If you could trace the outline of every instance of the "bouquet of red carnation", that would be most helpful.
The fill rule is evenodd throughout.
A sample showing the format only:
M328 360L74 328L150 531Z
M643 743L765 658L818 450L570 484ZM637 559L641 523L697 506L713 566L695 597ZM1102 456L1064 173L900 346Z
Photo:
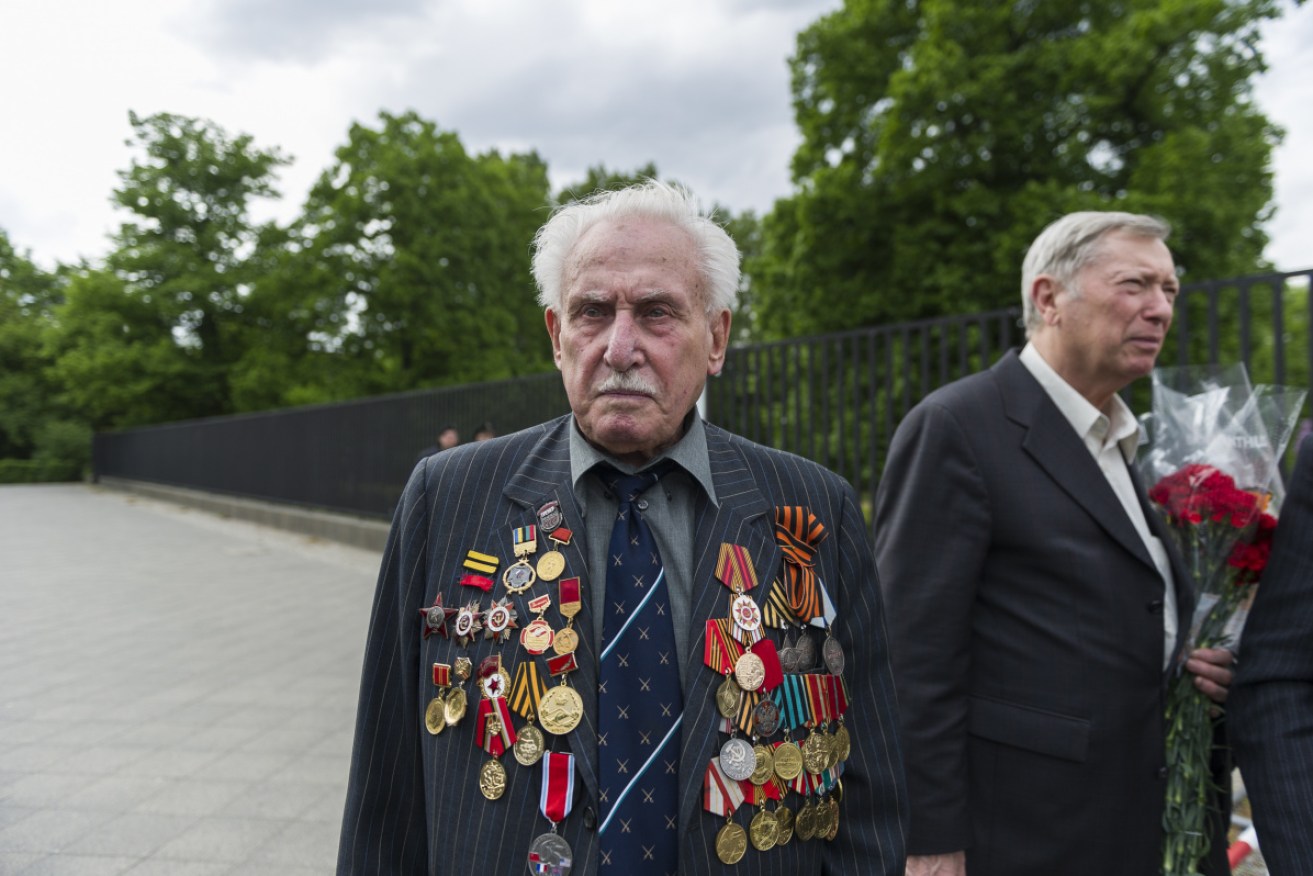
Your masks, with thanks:
M1256 586L1267 563L1282 489L1278 465L1303 401L1304 391L1250 386L1242 367L1220 372L1213 370L1161 369L1154 372L1154 411L1148 418L1154 442L1139 464L1151 487L1149 497L1165 519L1188 568L1196 599L1191 627L1183 641L1183 656L1198 648L1236 648ZM1163 876L1194 876L1209 850L1208 811L1221 818L1210 767L1218 709L1194 686L1193 677L1179 665L1170 686L1166 708L1168 785L1164 819Z

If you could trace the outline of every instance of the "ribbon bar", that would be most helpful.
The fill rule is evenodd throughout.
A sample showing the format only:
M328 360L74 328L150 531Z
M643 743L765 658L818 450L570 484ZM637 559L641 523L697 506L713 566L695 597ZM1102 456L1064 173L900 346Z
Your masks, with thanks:
M547 752L542 761L543 770L540 803L540 811L554 826L570 814L573 805L574 791L574 755L567 752Z

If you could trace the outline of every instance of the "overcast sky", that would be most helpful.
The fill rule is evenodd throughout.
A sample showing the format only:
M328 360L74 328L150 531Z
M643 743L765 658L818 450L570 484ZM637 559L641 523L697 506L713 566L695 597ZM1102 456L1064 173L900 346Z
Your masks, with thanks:
M110 248L106 236L123 220L108 200L130 158L128 113L170 112L213 120L231 134L250 133L260 147L280 147L296 161L280 173L284 203L258 209L260 218L295 216L314 177L328 166L353 120L374 126L380 108L399 113L409 109L458 134L469 151L537 149L557 186L578 180L592 164L627 170L653 160L662 174L690 185L704 200L761 212L790 190L788 162L799 139L792 119L787 64L797 32L840 0L300 0L41 0L0 2L0 112L0 228L41 264L100 258ZM1263 45L1272 69L1258 84L1258 102L1288 134L1275 156L1277 211L1268 256L1282 269L1313 267L1308 248L1313 219L1313 2L1268 27Z

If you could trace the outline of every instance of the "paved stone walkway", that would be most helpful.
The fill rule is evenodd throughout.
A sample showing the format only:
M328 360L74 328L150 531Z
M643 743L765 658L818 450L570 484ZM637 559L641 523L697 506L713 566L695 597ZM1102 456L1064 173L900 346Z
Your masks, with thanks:
M83 485L0 486L0 874L7 876L193 876L330 874L334 866L364 638L378 561L376 554Z

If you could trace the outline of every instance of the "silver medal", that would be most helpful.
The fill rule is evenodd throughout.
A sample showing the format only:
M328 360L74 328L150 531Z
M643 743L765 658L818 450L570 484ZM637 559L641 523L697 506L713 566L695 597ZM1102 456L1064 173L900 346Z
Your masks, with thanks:
M757 758L751 744L742 738L735 737L728 740L722 745L719 756L722 769L727 776L736 781L743 781L749 779L755 770Z
M822 646L822 652L825 665L831 674L837 676L842 675L845 663L845 656L841 644L832 636L828 636Z
M556 833L545 833L536 838L531 845L527 864L529 873L535 876L568 876L572 866L572 850L567 841Z

